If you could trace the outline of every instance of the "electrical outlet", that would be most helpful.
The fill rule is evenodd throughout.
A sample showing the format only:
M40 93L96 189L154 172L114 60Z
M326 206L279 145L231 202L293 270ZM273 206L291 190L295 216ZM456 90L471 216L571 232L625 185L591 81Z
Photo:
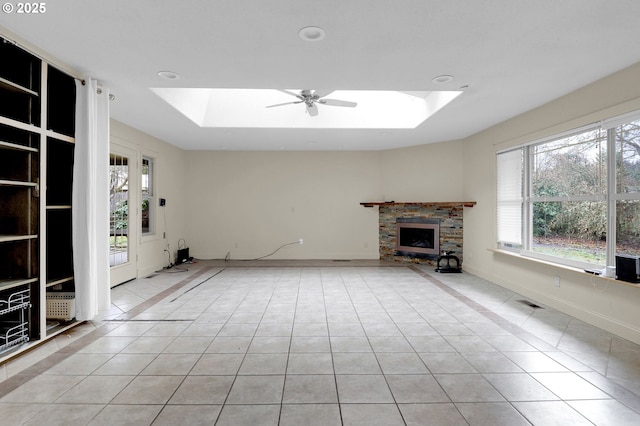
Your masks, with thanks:
M560 278L557 274L554 278L554 283L555 287L560 287Z

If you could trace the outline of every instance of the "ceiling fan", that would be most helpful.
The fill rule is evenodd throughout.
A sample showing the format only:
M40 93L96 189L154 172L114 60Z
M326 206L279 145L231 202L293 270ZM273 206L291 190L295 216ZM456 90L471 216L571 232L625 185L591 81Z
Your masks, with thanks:
M299 99L296 101L282 103L266 106L266 108L278 107L286 105L303 103L306 105L306 109L310 116L318 116L318 110L316 104L344 107L353 107L358 106L356 102L345 101L334 99L325 99L325 96L327 96L333 92L333 90L323 91L301 90L299 94L293 92L288 90L279 90L282 92L295 97Z

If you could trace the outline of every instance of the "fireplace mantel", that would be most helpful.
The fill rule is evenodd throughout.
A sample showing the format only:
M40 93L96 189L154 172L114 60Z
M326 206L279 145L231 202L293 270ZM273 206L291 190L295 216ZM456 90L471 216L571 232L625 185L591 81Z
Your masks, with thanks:
M405 202L386 201L382 202L363 202L359 204L365 207L384 206L396 206L411 205L427 207L460 207L458 206L467 207L472 207L478 202L472 201L450 202Z

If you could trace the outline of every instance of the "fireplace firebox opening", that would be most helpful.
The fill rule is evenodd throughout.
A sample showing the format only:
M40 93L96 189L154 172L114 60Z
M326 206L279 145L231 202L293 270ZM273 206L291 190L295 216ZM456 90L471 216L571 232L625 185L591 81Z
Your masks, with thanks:
M440 220L427 218L397 218L396 223L396 247L397 255L426 255L437 256L439 253L439 242Z

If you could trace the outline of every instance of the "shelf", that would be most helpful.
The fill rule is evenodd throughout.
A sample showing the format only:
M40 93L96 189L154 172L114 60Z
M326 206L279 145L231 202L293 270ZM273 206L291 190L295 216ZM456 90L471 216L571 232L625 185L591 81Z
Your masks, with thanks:
M38 238L38 235L0 235L0 243L5 242L9 242L20 241L36 239Z
M47 130L44 132L46 136L52 139L61 141L66 142L71 144L75 144L75 138L74 136L70 136L56 132L52 130Z
M0 149L7 149L21 151L36 152L40 151L36 148L35 148L9 142L0 141Z
M69 210L73 207L70 205L47 205L46 208L48 210Z
M27 278L23 279L0 279L0 291L9 289L23 285L33 283L38 281L38 278Z
M26 187L37 187L38 185L37 183L33 182L18 181L8 180L0 180L0 185L5 186Z
M73 281L74 279L74 277L67 277L65 278L64 278L53 280L49 282L47 282L46 287L49 288L58 285Z
M65 321L61 320L57 321L57 324L52 324L47 326L46 333L46 337L49 338L53 337L62 333L82 323L83 322L74 319L70 321Z
M5 88L12 91L20 93L24 93L29 95L38 97L39 95L38 93L32 90L12 82L4 78L0 77L0 88Z
M5 84L0 84L0 96L4 99L0 104L0 116L5 117L8 119L18 121L28 125L34 125L39 127L41 123L40 107L41 98L24 92L13 90L7 90Z
M41 94L42 80L42 61L14 44L10 42L0 42L0 57L6 65L0 71L0 96L2 100L0 104L0 116L11 120L15 120L29 125L33 125L39 128L41 124L41 106L42 98Z
M26 186L20 182L27 182L27 186L35 185L37 181L39 173L39 152L38 147L39 136L32 133L14 129L10 129L6 126L0 125L0 180L5 186L12 185Z
M40 127L34 124L24 122L8 117L0 115L0 124L9 126L18 129L30 132L37 133L41 131Z

